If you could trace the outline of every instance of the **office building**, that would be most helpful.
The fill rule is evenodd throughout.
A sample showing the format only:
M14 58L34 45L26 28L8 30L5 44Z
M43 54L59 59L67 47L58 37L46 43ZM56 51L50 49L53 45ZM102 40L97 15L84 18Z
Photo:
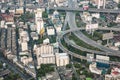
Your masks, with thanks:
M55 57L54 53L53 46L49 44L41 44L37 49L35 55L36 53L38 66L39 68L41 64L55 64Z

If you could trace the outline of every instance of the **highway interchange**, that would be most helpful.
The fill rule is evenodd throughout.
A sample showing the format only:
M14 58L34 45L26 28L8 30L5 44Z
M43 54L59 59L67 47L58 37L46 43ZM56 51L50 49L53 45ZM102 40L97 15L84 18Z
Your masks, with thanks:
M119 56L120 58L120 51L116 51L103 46L98 44L94 41L87 37L81 32L79 31L81 30L85 30L85 28L78 28L75 21L75 13L73 12L67 12L66 15L65 22L63 28L64 31L66 29L67 22L70 28L70 30L67 30L62 32L59 34L58 35L57 40L59 43L60 49L64 51L65 52L66 52L72 56L82 59L86 59L84 60L88 59L84 56L82 56L78 54L72 52L67 49L62 45L61 40L64 36L65 41L68 45L70 45L75 48L79 49L79 50L88 52L98 54L113 56ZM102 51L99 51L87 49L72 43L70 41L67 37L65 37L66 34L70 32L73 32L75 36L76 36L81 40L90 45L96 47ZM120 31L120 29L116 28L97 28L100 30L109 30L116 31ZM69 8L73 8L76 7L72 4L75 2L69 2L70 5ZM112 64L117 63L118 65L118 62L111 61L108 63ZM112 13L112 11L107 11L110 12ZM116 12L119 13L119 11Z

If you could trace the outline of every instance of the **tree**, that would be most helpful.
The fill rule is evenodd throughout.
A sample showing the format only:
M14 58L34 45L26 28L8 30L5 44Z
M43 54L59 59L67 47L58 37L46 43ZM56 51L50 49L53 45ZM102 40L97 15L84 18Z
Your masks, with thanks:
M71 68L72 66L72 64L68 64L67 63L66 68Z
M81 68L82 67L81 64L75 63L74 66L76 68Z
M20 78L21 77L17 74L11 73L9 75L4 78L4 80L16 80Z
M118 8L120 8L120 3L118 3Z
M4 67L3 66L1 62L0 65L0 69Z
M20 21L25 22L23 21L28 21L28 20L33 18L34 17L34 13L30 13L28 10L25 14L23 14L19 17Z
M44 11L42 14L43 19L44 18L48 18L48 14Z

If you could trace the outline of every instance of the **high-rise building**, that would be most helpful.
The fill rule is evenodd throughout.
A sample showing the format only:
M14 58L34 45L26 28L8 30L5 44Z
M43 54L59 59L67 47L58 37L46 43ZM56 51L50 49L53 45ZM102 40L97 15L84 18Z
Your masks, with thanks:
M44 23L42 18L42 14L43 10L41 9L37 9L35 15L35 21L37 29L37 33L41 35L44 33Z
M41 45L37 48L36 53L38 66L39 68L41 64L55 64L55 57L53 49L53 46L49 44L43 44Z

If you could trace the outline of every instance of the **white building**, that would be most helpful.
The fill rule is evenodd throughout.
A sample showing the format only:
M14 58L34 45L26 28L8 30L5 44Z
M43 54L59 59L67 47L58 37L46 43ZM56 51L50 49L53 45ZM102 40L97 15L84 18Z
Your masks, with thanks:
M120 1L120 0L113 0L114 2L119 3Z
M91 16L96 18L100 18L100 14L98 13L92 13Z
M22 57L21 58L21 62L25 65L27 65L30 61L31 63L33 59L30 57L24 56Z
M35 15L35 21L37 29L38 34L42 35L44 32L44 23L42 18L42 14L43 10L41 9L37 9Z
M22 42L21 45L21 51L28 51L28 43L26 42Z
M2 20L0 22L0 27L3 28L4 28L5 24L5 22L6 21Z
M101 6L104 8L105 8L106 0L92 0L97 6L99 10Z
M67 53L57 53L55 54L56 58L56 65L59 66L67 66L65 65L69 64L69 55L68 57Z
M49 26L48 28L47 26L47 34L50 35L55 35L55 30L53 26Z
M49 38L45 38L47 39L43 40L43 44L49 44L50 42Z
M96 61L99 62L104 63L108 63L110 59L110 57L109 56L97 55L96 56Z
M38 40L38 38L39 38L37 33L35 32L31 32L30 34L33 39L34 40Z
M53 49L53 46L49 44L44 44L40 45L37 49L35 55L36 53L38 66L39 68L41 64L55 64L55 57Z
M24 42L29 41L29 37L27 31L24 31L22 30L18 32L20 33L19 37L21 42Z
M61 32L62 26L62 24L57 24L59 25L54 25L57 33Z
M94 54L87 53L87 60L88 62L92 62L94 58Z
M120 13L116 18L116 22L119 23L120 23Z
M115 47L119 47L120 46L120 42L115 42L114 45Z
M89 70L93 73L97 74L101 74L102 70L100 70L96 67L96 63L93 63L89 65Z
M19 52L20 57L22 54L22 56L25 55L29 55L28 51L23 51L25 52Z
M30 30L32 31L36 31L37 30L35 25L34 24L30 24Z

